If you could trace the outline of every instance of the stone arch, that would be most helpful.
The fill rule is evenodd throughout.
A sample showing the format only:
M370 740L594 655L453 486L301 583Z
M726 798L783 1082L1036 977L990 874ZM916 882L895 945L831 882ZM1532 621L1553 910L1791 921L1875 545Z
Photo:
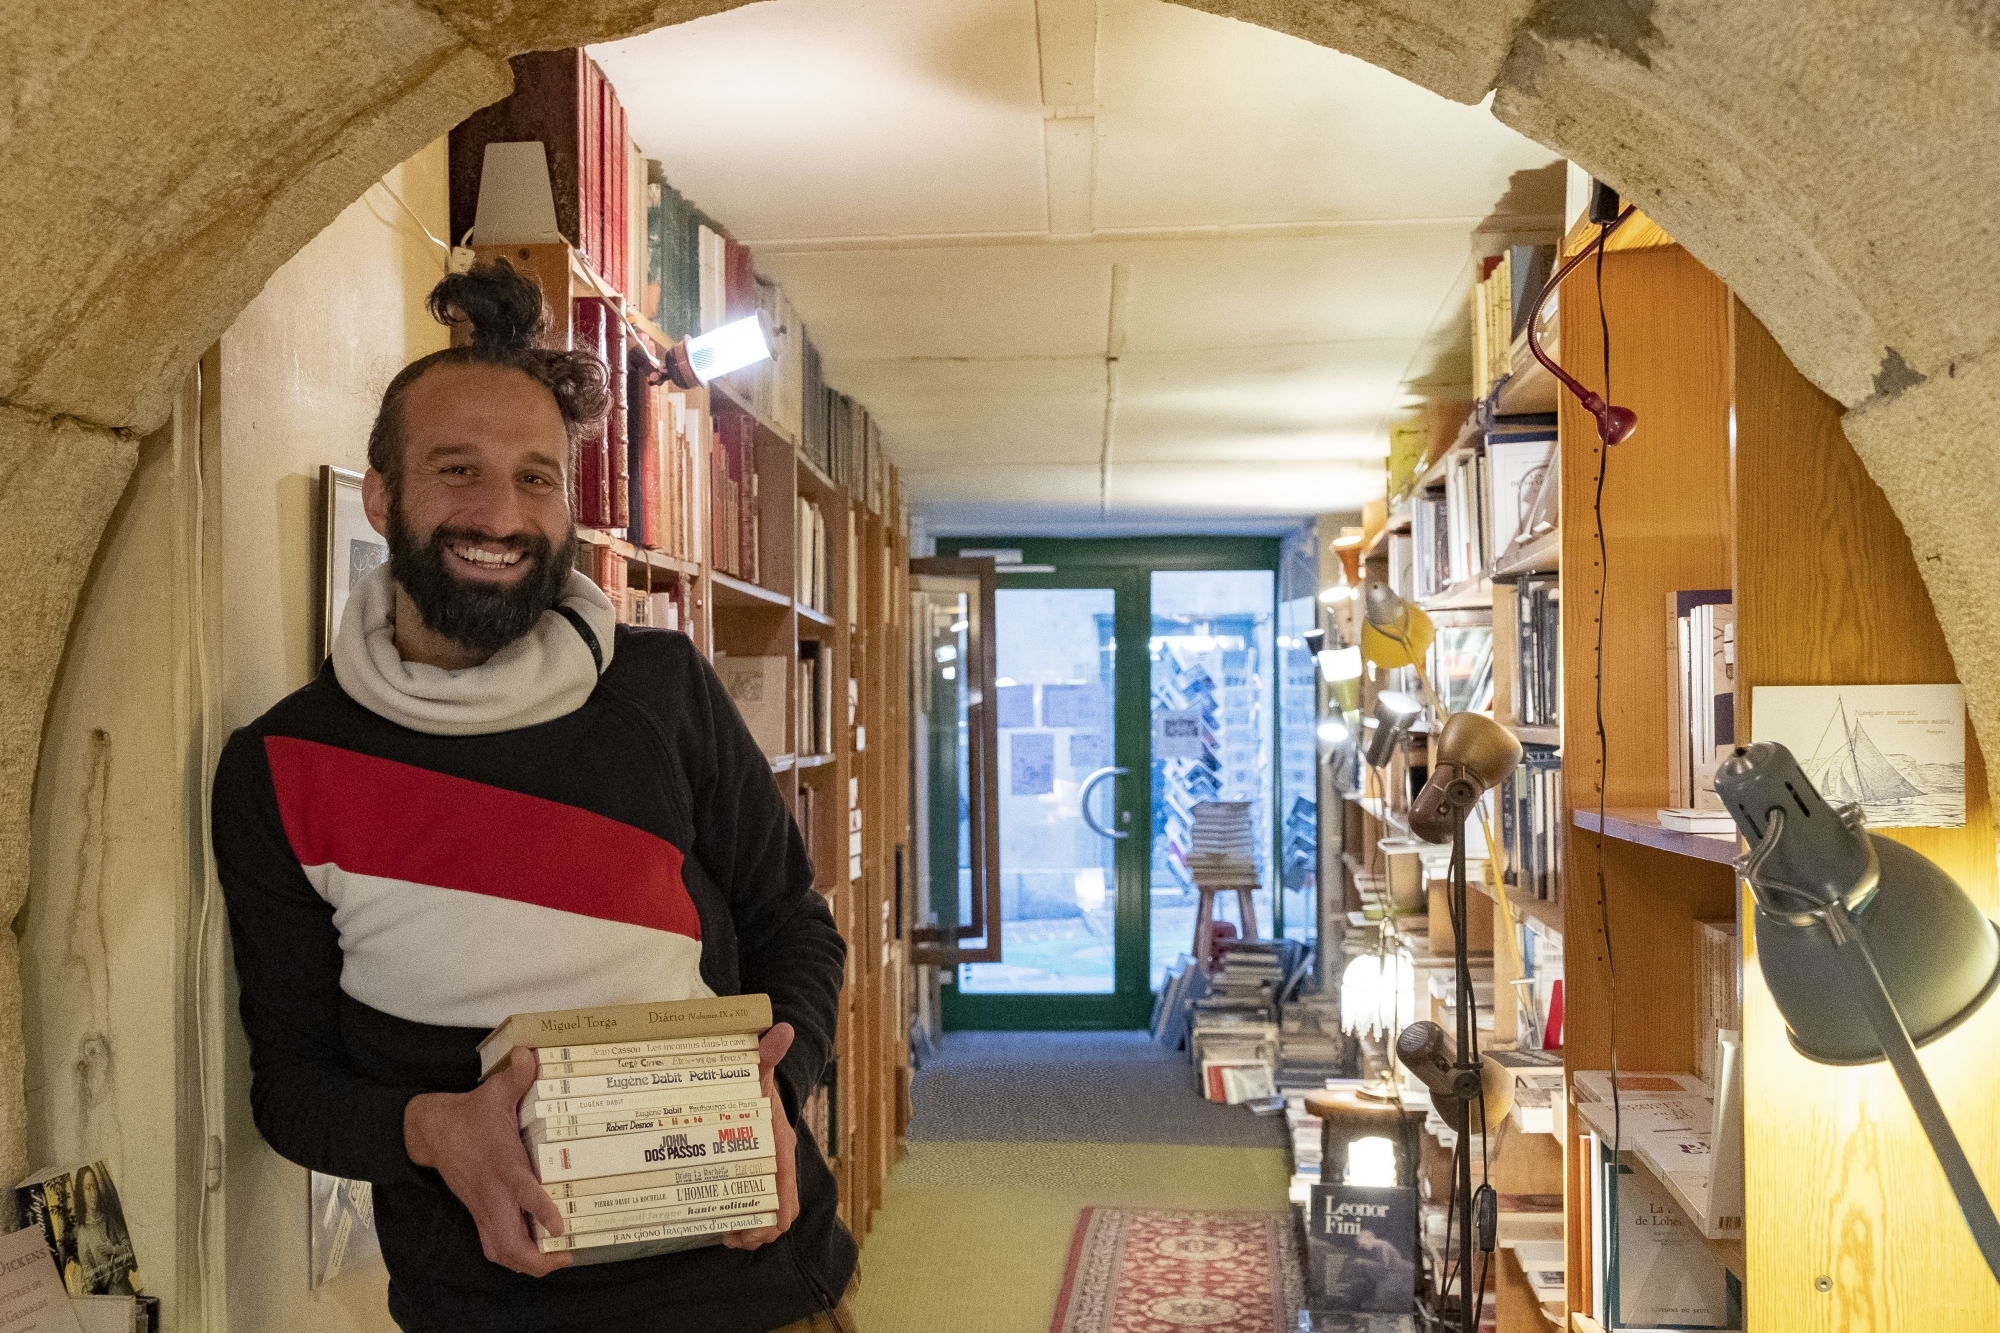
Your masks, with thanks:
M1499 118L1620 187L1744 297L1806 375L1849 408L1846 430L1911 537L1982 732L2000 735L2000 621L1985 606L1999 560L1983 534L1999 531L2000 365L2000 223L2000 18L1973 0L1834 0L1806 17L1776 0L1704 6L1681 0L1191 0L1193 6L1348 51L1464 103L1492 95ZM180 377L272 273L387 169L508 88L507 54L610 39L736 7L745 0L312 0L273 8L214 0L43 7L12 21L0 51L0 233L9 240L8 282L0 285L0 500L11 521L0 561L0 911L14 916L26 891L29 808L41 729L71 615L98 539L135 463L137 438L165 420ZM0 1171L21 1175L19 980L12 933L0 938Z

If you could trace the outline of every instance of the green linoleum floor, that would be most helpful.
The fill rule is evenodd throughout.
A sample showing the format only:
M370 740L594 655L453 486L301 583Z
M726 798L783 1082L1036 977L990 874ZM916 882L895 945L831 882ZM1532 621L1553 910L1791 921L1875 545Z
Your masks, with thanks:
M1284 1208L1290 1161L1284 1149L1133 1144L954 1141L914 1142L885 1185L883 1206L863 1247L858 1312L862 1333L1045 1333L1051 1324L1074 1226L1083 1207L1108 1206L1277 1211Z

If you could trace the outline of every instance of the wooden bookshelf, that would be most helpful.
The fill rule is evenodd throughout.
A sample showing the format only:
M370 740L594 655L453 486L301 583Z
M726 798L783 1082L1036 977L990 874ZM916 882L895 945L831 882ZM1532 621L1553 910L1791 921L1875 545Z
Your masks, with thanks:
M792 664L786 707L789 750L771 761L773 779L794 815L813 815L805 831L819 889L848 945L846 981L841 995L833 1074L832 1141L821 1145L840 1185L840 1216L859 1238L869 1231L887 1173L902 1155L909 1112L907 929L912 917L903 882L909 839L907 515L891 468L882 513L802 456L800 441L756 411L746 396L721 379L688 395L706 413L737 415L751 422L757 478L758 582L722 572L707 557L713 527L705 452L697 450L695 489L702 518L687 554L635 547L619 529L578 528L579 541L623 556L630 586L647 592L676 586L686 594L683 628L706 655L781 656ZM583 256L564 243L476 248L481 258L500 256L537 279L565 322L570 298L609 292ZM812 753L797 690L800 642L816 643L833 677L834 743L829 753ZM796 586L799 496L820 508L826 530L831 607L815 610ZM624 337L657 360L671 343L650 320L627 309ZM859 855L850 850L850 818L860 823Z
M1656 812L1667 800L1673 592L1730 587L1738 621L1737 736L1752 734L1751 692L1759 685L1953 682L1954 670L1906 536L1840 429L1841 408L1806 381L1734 295L1655 224L1639 216L1616 233L1604 259L1603 310L1613 341L1611 400L1638 412L1638 434L1604 458L1592 421L1515 347L1515 372L1496 386L1493 409L1558 412L1561 511L1558 529L1499 555L1486 586L1452 589L1426 606L1458 608L1489 593L1494 611L1496 698L1504 703L1514 656L1512 582L1528 574L1561 577L1562 727L1529 727L1498 713L1523 741L1561 747L1565 842L1559 897L1545 902L1502 887L1491 865L1475 867L1475 886L1492 904L1496 1043L1515 1035L1503 998L1520 963L1501 936L1509 921L1529 920L1564 940L1566 1069L1607 1069L1614 1043L1623 1070L1697 1071L1695 921L1749 921L1732 868L1740 840L1661 828ZM1695 1199L1677 1198L1721 1264L1744 1283L1748 1326L1762 1333L1830 1333L1856 1327L2000 1327L2000 1301L1899 1088L1884 1068L1838 1069L1811 1064L1792 1049L1757 971L1754 929L1741 929L1746 1131L1746 1223L1740 1238L1715 1231ZM1370 777L1366 797L1342 801L1338 884L1347 912L1409 924L1411 878L1376 843L1406 834L1407 767L1400 755L1386 781ZM2000 1006L1992 1006L1925 1051L1945 1104L1983 1179L2000 1181L2000 1106L1987 1094L2000 1076ZM1943 865L1990 914L2000 893L1983 757L1969 734L1965 828L1887 831ZM1590 1247L1582 1210L1587 1178L1578 1139L1605 1108L1576 1109L1550 1147L1565 1208L1569 1311L1592 1309ZM1586 385L1604 390L1595 264L1568 280L1551 341ZM1517 1264L1506 1258L1493 1289L1498 1329L1560 1327L1567 1311L1536 1301ZM1369 578L1387 578L1389 541L1411 525L1406 496L1370 507L1364 553ZM1439 428L1413 486L1439 477L1451 450L1467 448L1477 415ZM1602 563L1593 497L1604 465ZM1363 687L1363 713L1389 679L1373 671ZM1601 598L1603 750L1597 734ZM1572 254L1590 234L1580 226L1564 246ZM1331 608L1351 632L1358 610Z

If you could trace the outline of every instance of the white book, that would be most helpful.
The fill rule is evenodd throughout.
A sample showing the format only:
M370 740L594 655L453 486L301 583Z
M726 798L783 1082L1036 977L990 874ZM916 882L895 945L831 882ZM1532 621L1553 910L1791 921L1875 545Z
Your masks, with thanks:
M687 1038L550 1046L537 1048L538 1059L545 1061L581 1061L653 1056L669 1056L758 1050L759 1036L750 1032Z
M532 1089L534 1100L549 1100L599 1095L727 1086L736 1087L757 1087L759 1082L756 1065L689 1069L666 1069L608 1073L577 1077L539 1078Z
M696 1093L664 1095L648 1093L541 1101L529 1100L521 1102L519 1124L523 1130L538 1122L554 1125L571 1125L622 1117L690 1115L719 1110L737 1111L769 1105L761 1094L751 1095L738 1085L725 1088L703 1089Z
M581 1237L606 1231L625 1230L697 1219L777 1211L778 1201L773 1177L763 1178L773 1184L762 1193L747 1197L722 1198L566 1218L562 1235L566 1237ZM538 1240L550 1239L551 1233L536 1220L534 1230Z
M722 1160L774 1159L775 1143L769 1119L663 1131L609 1135L604 1137L530 1145L530 1151L539 1181L558 1182L586 1177L629 1173L673 1165Z
M1615 1207L1617 1232L1616 1264L1610 1274L1613 1298L1610 1323L1623 1329L1674 1326L1689 1328L1722 1328L1727 1324L1728 1306L1725 1270L1665 1189L1644 1172L1621 1165L1617 1178Z
M627 1245L637 1246L774 1226L778 1215L774 1212L737 1214L643 1227L543 1238L538 1243L543 1252Z
M1711 1091L1696 1075L1677 1073L1620 1071L1618 1084L1621 1102L1627 1105L1635 1098L1687 1096L1709 1097ZM1572 1082L1579 1100L1609 1103L1612 1099L1609 1071L1580 1069L1573 1074Z
M1660 827L1677 831L1707 834L1729 834L1737 831L1736 820L1725 810L1678 807L1658 807L1657 817Z
M544 1191L559 1205L616 1193L657 1189L670 1186L770 1174L774 1169L772 1159L752 1159L743 1160L707 1161L666 1168L557 1182L544 1182Z
M539 1120L523 1130L524 1141L530 1145L604 1137L608 1135L705 1129L716 1126L752 1122L768 1124L772 1113L767 1101L759 1097L758 1104L747 1110L731 1111L712 1110L673 1116L636 1116L581 1120L571 1124L553 1124Z
M620 1214L637 1209L670 1206L686 1203L732 1199L752 1199L775 1192L775 1174L769 1171L757 1175L739 1176L681 1184L661 1185L651 1188L620 1190L603 1194L568 1198L556 1202L565 1218Z
M745 1067L756 1069L759 1064L757 1053L753 1050L662 1055L631 1055L605 1059L551 1060L546 1052L538 1052L538 1077L544 1079L560 1077L578 1077L617 1072L654 1070L711 1069Z

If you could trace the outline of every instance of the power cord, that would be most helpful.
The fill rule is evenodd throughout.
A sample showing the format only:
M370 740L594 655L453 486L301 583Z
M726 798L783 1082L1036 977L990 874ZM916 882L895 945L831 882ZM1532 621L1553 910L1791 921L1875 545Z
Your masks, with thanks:
M1608 739L1604 716L1604 625L1609 585L1608 546L1602 516L1602 501L1608 473L1609 446L1600 440L1597 447L1597 464L1593 502L1593 515L1598 552L1599 581L1594 653L1594 707L1598 752L1598 818L1595 868L1607 980L1608 1060L1613 1119L1612 1166L1606 1190L1610 1219L1596 1219L1606 1227L1607 1274L1617 1272L1619 1241L1617 1190L1622 1151L1622 1113L1617 1052L1617 983L1604 859L1608 788ZM1596 240L1595 275L1606 402L1611 401L1611 345L1604 296L1604 251L1613 223L1604 223ZM1591 1169L1601 1172L1603 1164L1594 1162Z

